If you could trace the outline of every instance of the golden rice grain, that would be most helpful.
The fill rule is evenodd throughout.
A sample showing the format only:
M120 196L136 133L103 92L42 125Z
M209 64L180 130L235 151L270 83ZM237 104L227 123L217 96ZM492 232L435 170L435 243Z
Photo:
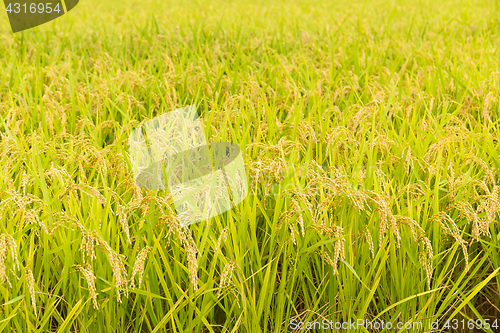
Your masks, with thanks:
M412 154L411 147L408 147L406 156L404 166L405 174L408 175L409 175L410 171L410 166L414 165L413 164Z
M433 256L433 252L432 245L430 241L427 237L423 236L421 236L418 241L422 245L422 249L419 254L419 262L423 265L426 272L427 278L428 289L430 290L431 289L431 285L430 285L432 277L433 271L433 266L432 262Z
M35 280L32 273L31 269L26 269L26 281L29 293L30 293L31 299L32 304L35 315L36 318L37 316L37 312L36 299L34 286L35 284Z
M120 224L122 227L123 231L124 231L127 238L127 241L130 245L131 241L129 227L127 221L127 214L124 207L122 205L118 204L117 205L117 213L119 220Z
M133 267L131 278L131 288L135 288L135 280L134 278L136 274L137 274L139 278L139 282L138 287L140 287L142 283L142 281L144 270L145 261L148 253L153 249L149 246L145 246L139 253Z
M220 248L223 241L226 242L227 240L228 231L228 227L225 227L219 236L217 241L215 245L214 251L217 252L218 252Z
M469 260L467 248L467 243L461 236L457 226L454 220L445 212L440 212L435 214L431 220L438 222L445 233L452 236L455 240L461 247L466 263L466 271L470 270L469 269Z
M367 229L366 227L364 232L369 248L369 249L371 253L373 259L374 257L374 247L373 240L368 228Z
M223 289L228 286L232 283L232 278L233 270L234 272L236 266L234 262L232 260L231 262L225 265L222 272L220 281L218 289L217 298L219 298L221 294Z
M90 264L86 263L83 265L74 265L73 267L79 271L83 274L86 280L91 298L92 298L93 305L95 309L98 309L97 296L97 294L95 284L95 280L96 278L94 274L90 265Z
M334 231L334 237L339 239L335 242L333 260L334 266L334 270L333 274L335 275L338 274L338 261L340 260L344 260L345 258L344 241L345 241L343 237L343 228L339 226L335 226Z
M7 257L7 253L10 252L11 258L15 265L17 264L19 270L19 263L17 259L17 245L11 235L4 233L0 235L0 283L6 281L12 289L12 286L6 274L6 270L7 270L5 262Z

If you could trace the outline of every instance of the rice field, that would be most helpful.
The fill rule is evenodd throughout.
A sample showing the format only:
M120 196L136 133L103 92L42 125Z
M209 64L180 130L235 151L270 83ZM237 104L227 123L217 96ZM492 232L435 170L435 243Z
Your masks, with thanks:
M0 16L0 332L495 332L500 329L500 130L500 19L499 2L491 0L328 1L324 0L230 1L108 1L82 0L70 13L39 27L13 35L6 14ZM236 142L242 150L250 192L246 199L231 211L185 228L180 224L169 191L140 189L133 178L127 137L140 123L191 103L197 107L209 142ZM393 323L393 327L341 327L343 323Z

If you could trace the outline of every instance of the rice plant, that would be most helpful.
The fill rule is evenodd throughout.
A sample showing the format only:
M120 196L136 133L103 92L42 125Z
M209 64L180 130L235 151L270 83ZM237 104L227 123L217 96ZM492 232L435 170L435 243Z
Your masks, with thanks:
M364 0L360 2L313 0L273 1L98 1L86 0L61 19L13 35L6 15L0 16L0 326L2 332L290 332L301 331L412 332L495 332L500 324L500 161L499 148L500 94L499 5L493 0L396 1ZM234 209L196 224L182 226L170 191L141 189L133 177L127 137L138 125L167 112L193 103L197 107L209 142L236 142L242 150L251 194ZM343 328L341 324L361 321L365 325ZM393 328L372 325L393 322Z

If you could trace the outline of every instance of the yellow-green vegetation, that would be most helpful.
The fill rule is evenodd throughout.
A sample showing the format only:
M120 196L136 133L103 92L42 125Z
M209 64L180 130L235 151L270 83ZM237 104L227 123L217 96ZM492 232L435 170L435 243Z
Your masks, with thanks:
M310 322L326 319L336 322L360 319L389 322L425 322L450 319L492 319L500 317L500 240L499 231L500 195L499 111L500 75L500 9L497 1L448 0L440 1L222 1L107 1L83 0L73 11L53 22L15 35L11 33L5 13L0 16L0 331L9 332L290 332L290 320ZM196 103L209 140L238 142L244 154L251 194L234 210L184 229L179 225L169 192L141 190L134 183L128 155L128 135L140 123L168 111Z

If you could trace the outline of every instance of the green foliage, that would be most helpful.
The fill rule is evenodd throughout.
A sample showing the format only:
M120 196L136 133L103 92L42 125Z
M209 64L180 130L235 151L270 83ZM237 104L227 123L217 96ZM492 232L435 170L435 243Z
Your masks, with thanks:
M16 35L10 33L5 14L0 20L0 304L0 330L9 332L290 332L289 321L356 320L428 323L437 320L500 317L500 240L498 217L500 211L499 104L500 83L498 5L495 1L302 1L114 1L102 2L87 0L58 20ZM177 224L168 192L142 190L134 186L128 155L128 135L140 122L188 104L196 104L210 141L238 142L243 151L252 193L236 209L185 229Z

